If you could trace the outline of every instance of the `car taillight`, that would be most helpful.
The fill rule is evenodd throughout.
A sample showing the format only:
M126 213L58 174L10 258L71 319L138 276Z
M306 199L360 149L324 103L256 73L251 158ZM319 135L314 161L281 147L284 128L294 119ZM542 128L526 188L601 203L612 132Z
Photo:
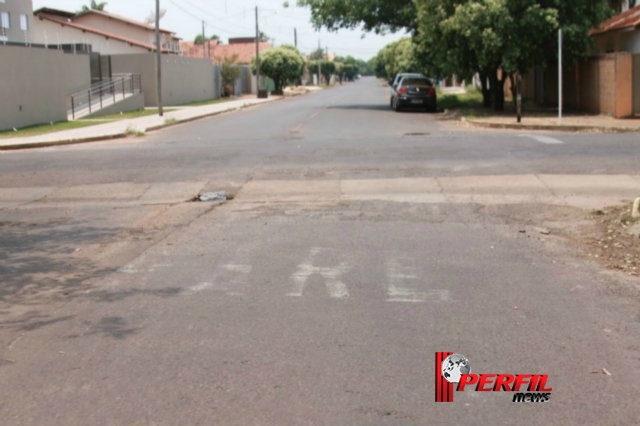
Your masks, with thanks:
M398 89L398 93L402 94L406 94L407 92L407 88L405 87L401 87Z
M436 94L436 90L434 88L430 88L428 91L429 96L430 95L434 95Z

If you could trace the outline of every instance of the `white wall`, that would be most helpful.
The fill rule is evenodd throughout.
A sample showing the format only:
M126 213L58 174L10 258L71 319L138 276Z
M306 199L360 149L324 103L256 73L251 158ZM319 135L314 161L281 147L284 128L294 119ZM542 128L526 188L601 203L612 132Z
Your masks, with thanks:
M114 19L110 19L106 16L88 13L72 19L74 23L97 29L114 34L117 34L127 38L135 40L151 45L155 45L155 31ZM164 46L171 43L172 39L172 35L165 32L160 32L161 44ZM176 49L179 50L179 43Z
M142 47L129 45L128 43L88 32L84 32L77 29L35 17L32 33L33 42L37 44L43 44L47 43L55 46L59 39L60 44L74 44L86 43L91 45L94 52L98 52L105 55L114 54L131 54L148 52L148 50Z

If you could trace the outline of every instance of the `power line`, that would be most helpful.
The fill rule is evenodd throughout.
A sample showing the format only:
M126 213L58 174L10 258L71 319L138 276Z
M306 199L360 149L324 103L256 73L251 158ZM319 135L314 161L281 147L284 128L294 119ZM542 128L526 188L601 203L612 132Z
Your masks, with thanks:
M169 0L169 2L188 15L198 21L202 21L201 18L193 14L181 6L176 3L172 0ZM207 25L216 30L222 31L236 35L243 36L247 34L245 33L239 33L225 29L222 29L216 26L218 25L213 25L208 21L204 21Z

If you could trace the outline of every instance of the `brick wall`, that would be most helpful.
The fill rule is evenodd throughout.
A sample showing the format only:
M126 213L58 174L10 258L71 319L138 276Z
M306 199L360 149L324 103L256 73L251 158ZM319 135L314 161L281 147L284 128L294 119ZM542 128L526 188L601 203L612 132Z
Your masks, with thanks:
M598 83L599 91L599 112L602 114L615 115L616 93L616 65L615 59L612 54L607 56L599 60L599 79Z
M616 84L615 109L614 117L621 118L633 116L632 81L633 83L633 62L631 54L618 54L615 59L616 61L616 65L615 69L616 75L615 80Z
M587 60L572 67L565 67L563 71L563 105L566 110L573 110L610 115L617 118L623 118L632 115L632 57L628 53L618 52ZM544 104L551 106L558 106L558 86L557 67L546 68L544 75Z

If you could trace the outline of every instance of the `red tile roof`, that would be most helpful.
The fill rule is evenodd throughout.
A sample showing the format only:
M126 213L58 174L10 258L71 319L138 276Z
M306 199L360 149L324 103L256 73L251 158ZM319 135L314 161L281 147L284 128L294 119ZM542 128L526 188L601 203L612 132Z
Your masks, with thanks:
M590 31L590 35L597 35L610 32L628 29L631 29L640 27L640 5L639 5L624 12L602 23L599 28Z
M256 51L256 47L255 43L218 44L215 40L204 44L205 52L205 56L211 58L214 63L220 63L222 59L233 56L234 54L238 55L237 64L246 65L250 64L251 60L255 55ZM203 45L195 45L194 42L181 42L180 45L181 54L186 57L203 58ZM259 47L260 53L272 47L271 43L265 42L260 42Z
M83 31L92 33L109 38L127 43L133 46L136 46L148 49L148 50L155 51L155 46L151 44L142 42L113 33L107 32L90 27L78 24L74 22L55 16L43 14L38 14L37 18L47 20L65 26ZM174 53L166 49L162 49L162 53Z

